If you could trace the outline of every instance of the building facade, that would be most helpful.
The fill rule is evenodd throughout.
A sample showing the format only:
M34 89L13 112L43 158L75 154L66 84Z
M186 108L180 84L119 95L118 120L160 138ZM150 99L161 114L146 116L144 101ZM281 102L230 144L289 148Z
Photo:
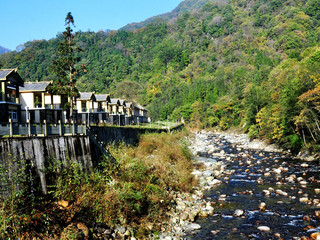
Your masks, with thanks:
M20 76L17 72L17 69L0 69L0 93L1 91L0 100L0 109L1 115L0 122L8 122L10 118L14 122L21 122L21 106L19 97L19 93L20 89L19 88L24 86L24 82Z
M67 102L67 96L63 95L54 95L49 92L48 87L52 84L49 82L36 82L34 83L25 83L23 87L20 88L20 98L22 110L22 122L30 121L32 123L42 123L45 119L49 123L57 123L60 121L64 123L66 122L66 114L63 110L64 106Z

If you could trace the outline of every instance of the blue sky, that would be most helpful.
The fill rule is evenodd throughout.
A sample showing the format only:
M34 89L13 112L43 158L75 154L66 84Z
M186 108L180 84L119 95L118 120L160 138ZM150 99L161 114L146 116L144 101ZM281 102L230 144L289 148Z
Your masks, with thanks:
M183 0L0 0L0 24L1 28L0 37L0 46L14 50L19 45L28 41L54 38L58 32L63 32L65 28L64 24L64 20L68 12L71 12L75 21L75 26L74 31L96 31L109 29L116 30L124 26L129 23L142 21L147 18L173 10Z

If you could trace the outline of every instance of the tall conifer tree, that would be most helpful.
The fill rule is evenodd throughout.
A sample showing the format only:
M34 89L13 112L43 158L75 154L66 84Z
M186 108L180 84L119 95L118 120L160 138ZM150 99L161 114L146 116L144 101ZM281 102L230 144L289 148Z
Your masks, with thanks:
M73 109L75 105L75 99L79 96L79 92L76 86L76 82L78 77L81 70L85 70L84 64L79 67L77 65L81 59L75 54L83 50L76 46L74 39L74 35L71 26L72 24L74 27L74 20L70 11L65 18L65 23L66 29L63 33L63 40L58 44L57 51L57 59L53 61L50 69L54 77L53 84L50 91L54 94L67 94L69 101L68 105L64 107L70 108L70 119L74 119L74 113Z

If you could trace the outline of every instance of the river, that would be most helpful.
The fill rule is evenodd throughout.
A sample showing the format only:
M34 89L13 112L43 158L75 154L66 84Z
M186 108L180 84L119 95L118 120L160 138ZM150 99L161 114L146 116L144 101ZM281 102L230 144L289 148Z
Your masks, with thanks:
M257 148L247 143L243 144L244 135L234 136L219 134L205 134L201 139L200 143L211 147L211 151L206 150L197 152L199 161L217 161L225 166L225 170L215 178L222 182L210 190L204 192L204 197L214 208L214 214L207 218L200 218L195 222L201 226L201 230L195 231L185 237L187 239L301 239L312 236L315 240L320 229L320 206L319 202L320 196L320 170L318 162L306 162L291 158L288 154L261 146Z

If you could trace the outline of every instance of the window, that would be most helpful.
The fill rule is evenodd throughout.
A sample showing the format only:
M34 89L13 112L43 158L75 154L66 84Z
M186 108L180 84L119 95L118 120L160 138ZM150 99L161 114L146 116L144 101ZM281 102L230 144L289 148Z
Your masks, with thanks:
M98 102L98 111L102 111L102 103L100 102Z
M17 112L15 111L9 111L9 118L13 120L18 120L17 116Z
M86 106L86 101L81 101L81 110L82 112L86 112L87 111Z

